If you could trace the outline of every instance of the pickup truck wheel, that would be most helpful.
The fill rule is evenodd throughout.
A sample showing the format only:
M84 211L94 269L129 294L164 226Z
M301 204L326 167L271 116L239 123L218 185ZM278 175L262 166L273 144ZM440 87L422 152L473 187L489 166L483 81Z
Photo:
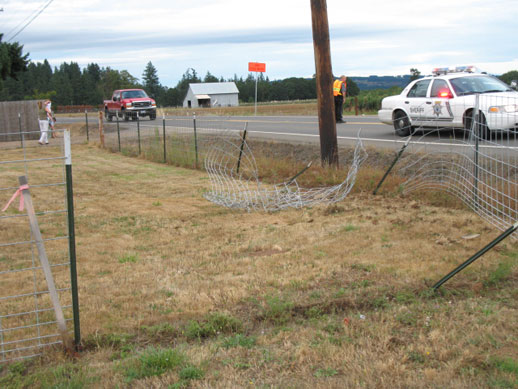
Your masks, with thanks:
M412 127L409 120L408 116L402 111L398 111L394 114L394 118L393 123L395 131L398 136L403 137L409 136L412 132Z
M129 115L127 114L123 114L123 117L124 121L129 121Z
M156 113L151 113L149 116L150 120L155 120L156 118Z
M109 122L113 121L113 115L111 115L107 112L105 112L105 116L108 122L109 120Z

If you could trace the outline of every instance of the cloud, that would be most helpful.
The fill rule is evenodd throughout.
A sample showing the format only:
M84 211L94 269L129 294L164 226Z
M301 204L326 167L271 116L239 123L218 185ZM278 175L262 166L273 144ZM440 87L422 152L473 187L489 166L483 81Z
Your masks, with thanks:
M126 70L139 78L148 60L157 67L161 82L171 87L190 66L203 75L207 71L226 78L247 73L247 61L267 61L267 74L271 79L314 74L310 5L299 0L262 0L260 4L238 0L198 0L194 2L155 0L151 5L135 0L90 1L78 0L70 2L55 2L18 37L33 60L49 59L52 65L73 61L83 66L91 62ZM408 74L410 67L418 67L424 74L437 65L475 64L494 73L516 69L515 54L518 50L518 44L513 34L518 5L515 0L440 0L390 1L368 0L352 3L341 0L327 0L334 70L352 75L389 74ZM7 1L4 6L3 31L9 31L41 4L41 0Z

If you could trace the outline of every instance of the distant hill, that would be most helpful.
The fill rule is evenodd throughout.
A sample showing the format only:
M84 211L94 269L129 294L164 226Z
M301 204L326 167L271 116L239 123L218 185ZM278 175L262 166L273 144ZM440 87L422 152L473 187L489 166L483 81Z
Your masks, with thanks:
M398 76L380 76L372 75L368 77L358 77L352 76L350 77L358 86L361 90L386 89L396 86L403 88L410 82L410 75Z

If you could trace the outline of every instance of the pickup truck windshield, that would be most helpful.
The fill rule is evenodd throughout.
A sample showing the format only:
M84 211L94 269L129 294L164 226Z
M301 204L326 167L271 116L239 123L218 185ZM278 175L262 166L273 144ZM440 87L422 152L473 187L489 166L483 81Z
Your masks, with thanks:
M450 82L457 96L461 96L471 94L479 93L483 93L504 92L512 90L508 85L497 79L493 77L489 76L470 76L468 77L462 77L450 79Z
M128 91L122 92L122 99L135 98L146 98L148 97L146 93L142 90L131 90L133 91Z

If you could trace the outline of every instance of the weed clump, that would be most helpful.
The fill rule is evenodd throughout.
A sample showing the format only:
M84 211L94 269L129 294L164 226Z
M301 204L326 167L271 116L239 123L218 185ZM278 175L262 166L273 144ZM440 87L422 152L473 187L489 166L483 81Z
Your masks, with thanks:
M214 337L220 334L228 334L242 332L243 325L240 320L231 316L221 313L211 313L203 321L195 321L193 320L188 323L185 329L185 336L190 340L208 338Z
M292 315L293 303L280 298L276 296L267 296L266 298L263 315L266 320L271 322L277 325L283 325L287 323L290 319Z
M241 347L246 348L253 348L256 344L256 337L249 337L242 334L237 334L237 335L224 339L222 346L225 348Z
M148 377L159 376L167 372L183 366L187 359L185 355L176 349L167 349L150 347L141 352L137 358L128 361L122 365L122 370L127 382Z
M492 271L484 282L484 286L488 287L495 286L505 281L510 278L513 264L510 260L505 260L507 261L500 262L495 270Z

